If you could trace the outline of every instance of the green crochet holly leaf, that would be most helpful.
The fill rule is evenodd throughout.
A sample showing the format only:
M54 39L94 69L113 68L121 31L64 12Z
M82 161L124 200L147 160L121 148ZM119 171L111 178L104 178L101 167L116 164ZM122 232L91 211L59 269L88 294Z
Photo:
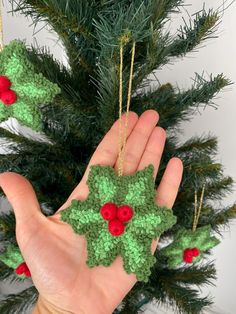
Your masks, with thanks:
M210 235L212 229L210 225L208 225L203 227L199 228L194 232L191 230L182 229L178 231L175 237L173 242L162 250L162 253L169 258L168 263L169 268L175 268L180 265L184 262L184 258L185 250L192 249L196 248L199 252L198 256L193 257L192 263L196 263L200 261L206 251L214 247L221 242L215 237Z
M24 262L23 256L22 255L18 247L13 245L10 245L5 252L0 254L0 261L1 261L10 268L14 269L15 270L18 266ZM23 279L27 277L24 275L17 275L18 278Z
M132 175L122 176L117 176L113 167L96 165L91 167L87 183L89 188L89 193L88 198L84 201L72 200L70 207L61 211L61 219L72 226L73 230L77 233L85 236L87 240L87 244L88 256L87 263L89 267L101 265L107 266L111 265L117 256L121 255L124 263L124 268L127 273L135 273L139 281L147 281L151 272L150 269L155 262L155 258L151 252L151 246L152 240L157 238L165 231L171 227L176 223L176 219L171 210L167 208L157 206L155 202L155 182L153 178L153 173L154 169L152 165ZM104 220L100 212L102 206L108 203L113 203L118 206L127 205L133 209L133 218L125 224L125 229L124 233L118 236L112 235L108 228L108 221Z
M36 131L41 131L41 114L39 109L39 105L51 102L56 95L60 93L60 88L55 84L49 81L40 73L36 73L34 67L28 59L27 54L27 50L23 42L14 39L9 45L5 46L3 50L0 54L0 76L5 76L12 82L11 89L17 94L17 101L11 105L5 105L0 99L0 122L4 121L11 117L15 118L24 125L30 127Z

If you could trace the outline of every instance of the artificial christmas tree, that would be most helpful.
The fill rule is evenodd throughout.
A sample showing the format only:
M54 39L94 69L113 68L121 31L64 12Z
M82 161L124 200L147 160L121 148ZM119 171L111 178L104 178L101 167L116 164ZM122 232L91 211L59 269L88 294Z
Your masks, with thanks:
M217 142L213 137L195 137L180 145L177 140L178 136L177 127L181 121L190 118L193 109L201 103L208 104L219 91L231 82L221 74L207 80L197 74L194 86L188 90L180 90L168 83L153 88L149 87L151 73L163 65L191 51L204 40L211 36L219 20L219 14L213 10L207 11L203 10L195 15L193 22L183 26L174 38L163 29L171 13L177 12L183 1L179 0L127 1L96 1L20 0L14 0L14 10L32 18L35 23L41 20L47 22L58 35L63 43L68 59L68 66L60 64L45 49L27 48L27 58L33 66L35 73L41 73L46 80L60 87L49 104L46 98L39 106L41 121L39 130L49 139L44 143L0 127L0 137L9 143L11 150L0 156L0 171L15 171L27 177L35 187L42 208L46 214L55 212L61 205L81 179L89 159L100 140L118 116L120 79L119 66L120 43L123 42L123 101L127 102L130 70L130 52L134 41L136 43L131 110L141 113L147 109L156 109L160 115L160 125L170 131L158 178L160 178L170 157L177 156L183 160L185 169L183 182L173 210L178 222L162 236L161 241L171 241L183 228L192 229L195 206L194 194L205 186L205 195L197 230L208 225L209 234L217 231L235 217L235 205L227 208L214 208L213 201L222 197L232 188L232 178L223 176L221 164L215 162ZM203 308L211 303L211 299L200 297L194 286L211 282L216 277L213 263L181 265L175 268L169 266L168 256L164 249L155 251L156 262L152 268L148 283L138 282L124 300L117 313L138 313L144 304L154 300L176 307L181 313L200 313ZM7 295L0 305L0 313L19 313L37 299L37 290L32 287L17 295ZM16 245L14 214L1 214L0 221L1 240L4 255L10 244ZM0 279L15 278L14 271L2 262L0 268ZM191 250L192 257L197 257L196 247L182 247ZM189 251L185 252L186 262L189 257Z

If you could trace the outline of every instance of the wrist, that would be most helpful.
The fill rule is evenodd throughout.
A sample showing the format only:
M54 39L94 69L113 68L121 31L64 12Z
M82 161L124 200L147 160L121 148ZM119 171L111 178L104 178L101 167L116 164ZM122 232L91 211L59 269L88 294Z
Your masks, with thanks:
M75 313L59 308L50 303L44 299L40 296L39 297L35 306L33 310L32 314L75 314ZM80 311L78 314L85 314L85 313Z
M39 296L37 302L35 305L33 309L32 314L92 314L90 313L99 314L110 314L114 311L112 310L102 310L96 303L90 302L89 301L89 305L90 306L86 305L81 308L76 307L75 311L70 309L70 310L56 306L50 302L48 301L40 295ZM90 308L92 307L93 309Z

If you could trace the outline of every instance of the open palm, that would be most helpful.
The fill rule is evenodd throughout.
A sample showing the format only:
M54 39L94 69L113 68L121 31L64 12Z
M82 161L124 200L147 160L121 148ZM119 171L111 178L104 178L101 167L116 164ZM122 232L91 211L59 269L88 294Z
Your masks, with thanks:
M72 199L87 199L88 189L86 183L90 166L96 164L114 166L117 170L118 147L117 143L119 124L117 120L97 148L81 181L71 194L68 199L53 216L45 217L41 212L38 201L32 186L23 176L15 173L7 172L0 174L0 184L13 208L16 216L16 230L17 240L25 260L31 272L33 281L39 292L41 302L48 308L54 309L53 313L102 313L107 314L112 312L122 300L136 282L136 275L128 274L123 270L121 257L118 257L110 267L99 266L91 269L86 265L87 253L85 237L75 234L70 226L60 220L60 211L70 205ZM124 174L131 174L153 163L156 177L165 142L165 131L156 125L158 121L158 114L152 110L147 110L139 119L135 113L130 113L127 134L127 141L124 168ZM157 204L171 208L175 200L182 175L182 162L177 158L172 158L169 162L157 191ZM152 243L152 251L154 252L157 246L157 240ZM124 125L124 116L121 121Z

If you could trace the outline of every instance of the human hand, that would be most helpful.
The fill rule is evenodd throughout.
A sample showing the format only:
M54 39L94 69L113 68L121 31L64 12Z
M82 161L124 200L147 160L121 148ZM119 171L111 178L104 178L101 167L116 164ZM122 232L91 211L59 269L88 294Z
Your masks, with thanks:
M87 198L88 190L86 183L90 166L96 164L114 166L117 170L118 148L117 141L118 137L119 121L116 121L99 145L91 159L86 171L81 181L71 194L68 199L53 216L45 217L41 212L37 198L32 186L24 177L16 173L8 172L0 174L0 185L14 210L16 218L16 235L19 246L26 262L31 272L33 281L39 293L39 299L33 313L42 313L111 314L125 296L129 292L136 282L136 276L125 272L122 265L122 259L119 255L110 267L99 266L94 268L89 268L86 263L87 256L86 241L83 236L75 234L70 225L60 221L60 211L70 206L71 200L76 199L82 200ZM124 174L130 174L144 168L149 164L153 164L155 178L157 173L165 142L165 131L161 128L156 126L159 116L154 110L148 110L139 117L134 113L129 113L129 123L127 133L127 141L124 165ZM175 200L181 179L183 170L182 163L178 158L172 158L168 164L157 191L156 201L158 205L171 208ZM152 253L156 249L158 240L154 240L152 244ZM125 119L123 115L122 124Z

